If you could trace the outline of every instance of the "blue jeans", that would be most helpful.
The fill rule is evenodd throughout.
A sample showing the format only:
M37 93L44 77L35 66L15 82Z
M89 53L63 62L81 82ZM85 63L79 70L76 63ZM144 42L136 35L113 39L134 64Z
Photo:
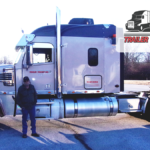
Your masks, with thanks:
M27 127L28 129L27 123L27 119L29 113L30 116L31 123L32 129L31 127L32 133L32 134L36 133L36 127L35 123L36 125L35 114L35 106L34 106L30 109L28 109L22 108L22 130L23 134L27 134Z

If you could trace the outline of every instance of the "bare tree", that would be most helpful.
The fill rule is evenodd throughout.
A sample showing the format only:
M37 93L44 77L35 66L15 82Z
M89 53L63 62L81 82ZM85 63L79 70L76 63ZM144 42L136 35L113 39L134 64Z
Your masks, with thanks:
M150 63L150 45L148 44L147 43L148 48L146 52L144 54L144 62L149 63Z
M142 69L142 66L141 65L143 61L143 53L141 52L137 52L138 45L134 46L130 44L126 44L125 46L124 61L124 73L125 79L139 79L140 77L142 78L146 78L143 76L140 76L140 70L141 72L143 68L144 70L145 68L145 67L144 65Z
M4 56L0 58L0 64L12 64L13 63L12 60L8 57L10 56Z
M124 61L126 64L131 63L132 61L132 63L136 62L140 62L142 60L143 54L144 53L138 52L136 51L139 45L137 45L133 47L131 45L127 44L125 46Z

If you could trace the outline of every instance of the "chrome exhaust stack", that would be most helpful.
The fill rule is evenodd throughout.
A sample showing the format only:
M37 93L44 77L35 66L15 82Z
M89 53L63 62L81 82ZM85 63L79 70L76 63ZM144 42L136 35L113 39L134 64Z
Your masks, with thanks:
M59 9L57 7L56 9L56 13L57 11L56 16L56 30L57 36L56 40L57 46L57 66L58 80L58 86L57 93L57 97L60 98L62 97L61 88L61 83L62 85L61 81L62 83L61 78L62 78L61 75L62 77L61 72L61 13Z

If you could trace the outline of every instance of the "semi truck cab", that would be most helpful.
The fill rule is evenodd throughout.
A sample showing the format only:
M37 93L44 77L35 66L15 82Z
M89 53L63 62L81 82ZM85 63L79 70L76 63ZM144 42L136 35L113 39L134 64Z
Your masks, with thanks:
M56 25L53 25L41 27L35 30L30 34L24 34L16 46L16 50L18 51L18 57L14 65L6 66L0 66L0 116L11 115L17 116L22 113L20 108L15 101L19 86L23 85L23 76L29 76L32 85L34 85L38 95L38 98L36 106L36 119L53 119L98 116L112 116L122 112L136 112L145 113L146 107L149 100L148 98L140 95L134 94L119 93L124 90L124 81L123 77L124 63L123 65L124 56L122 52L124 39L123 34L123 30L111 24L99 24L95 25L93 19L87 18L76 18L71 20L69 24L61 25L60 18L60 11L57 7Z

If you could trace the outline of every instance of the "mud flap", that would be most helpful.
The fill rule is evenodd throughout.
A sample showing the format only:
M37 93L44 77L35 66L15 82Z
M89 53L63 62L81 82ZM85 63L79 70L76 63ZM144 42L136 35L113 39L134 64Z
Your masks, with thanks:
M5 110L4 112L3 106L1 100L0 101L0 117L6 116L5 115Z
M144 119L147 119L145 120L150 121L150 99L147 103L145 113L143 115Z

